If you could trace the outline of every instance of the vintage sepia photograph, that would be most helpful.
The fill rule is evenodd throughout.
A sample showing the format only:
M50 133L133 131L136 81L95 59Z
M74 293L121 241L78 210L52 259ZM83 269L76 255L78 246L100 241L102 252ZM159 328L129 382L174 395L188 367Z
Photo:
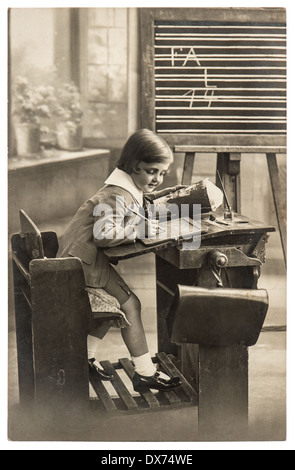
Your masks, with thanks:
M7 440L13 442L138 443L171 443L176 448L181 443L285 442L287 438L286 386L287 284L287 38L288 10L280 6L234 6L203 7L199 1L193 6L108 6L93 2L93 6L65 6L7 7L8 56L7 179L8 217L8 367Z

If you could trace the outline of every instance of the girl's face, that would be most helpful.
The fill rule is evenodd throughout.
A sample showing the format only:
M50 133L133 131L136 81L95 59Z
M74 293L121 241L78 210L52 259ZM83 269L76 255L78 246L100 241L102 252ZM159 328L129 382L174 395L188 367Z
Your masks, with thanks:
M149 193L155 190L158 186L162 184L165 175L169 169L171 162L165 163L147 163L142 161L137 164L137 173L132 173L131 175L133 180L137 187L145 193Z

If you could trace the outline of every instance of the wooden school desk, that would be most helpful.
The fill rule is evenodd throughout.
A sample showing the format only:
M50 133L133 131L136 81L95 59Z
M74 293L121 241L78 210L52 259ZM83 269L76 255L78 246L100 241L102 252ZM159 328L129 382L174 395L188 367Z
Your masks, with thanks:
M275 231L274 227L240 216L238 218L240 222L227 225L220 224L211 219L208 213L202 216L202 232L200 248L193 250L186 250L182 243L176 240L163 243L157 246L147 246L139 240L133 245L128 245L106 249L105 252L111 261L114 262L143 255L150 252L155 252L156 264L157 327L158 351L172 354L179 369L196 391L200 392L199 381L203 380L202 394L199 398L199 427L204 426L203 435L208 429L208 436L212 431L212 425L225 431L228 422L228 432L233 431L232 416L239 414L239 429L243 433L247 427L248 415L248 348L241 346L215 349L210 347L200 348L198 344L188 343L172 344L167 323L178 285L195 286L211 288L219 285L240 289L257 289L261 266L265 261L265 248L270 232ZM233 397L239 397L229 414L225 404L230 398L220 388L220 394L216 387L221 374L227 390ZM218 269L218 261L225 256L227 260L226 269ZM210 370L210 380L205 377L209 366ZM207 412L212 409L212 420ZM221 211L219 220L223 220ZM193 329L194 324L187 326ZM235 434L238 429L234 426ZM216 419L217 414L221 419Z
M211 253L217 250L228 257L226 272L220 273L226 287L230 283L232 287L256 289L260 275L260 269L265 260L265 246L269 237L267 233L275 231L274 227L243 217L244 222L230 225L222 225L210 220L209 215L204 215L202 219L202 228L206 230L201 237L201 246L195 250L186 250L180 241L164 241L160 244L155 246L146 246L139 240L134 244L115 247L106 249L105 253L112 262L116 263L122 260L137 257L151 252L155 252L156 262L158 336L158 350L170 353L175 353L175 345L171 344L165 323L174 295L177 284L195 285L207 287L215 287L217 282L208 262Z

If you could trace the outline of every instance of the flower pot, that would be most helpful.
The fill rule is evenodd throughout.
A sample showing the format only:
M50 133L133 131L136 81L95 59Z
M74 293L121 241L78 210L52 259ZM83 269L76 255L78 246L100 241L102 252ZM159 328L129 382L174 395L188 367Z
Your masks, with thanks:
M19 123L15 125L16 150L18 156L30 156L38 153L40 149L40 129L38 125L27 123Z
M71 125L62 122L57 124L57 144L60 149L71 151L77 151L82 149L83 145L83 129L82 125Z

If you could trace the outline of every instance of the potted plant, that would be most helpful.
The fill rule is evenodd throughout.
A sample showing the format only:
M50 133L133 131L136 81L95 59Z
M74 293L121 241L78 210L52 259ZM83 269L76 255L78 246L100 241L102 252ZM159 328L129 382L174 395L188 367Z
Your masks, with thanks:
M83 145L83 133L82 122L83 112L81 108L80 98L80 94L77 87L73 84L66 83L56 87L56 106L53 113L58 117L57 124L57 144L59 148L72 151L76 151L81 149Z
M42 120L51 116L50 107L54 100L53 88L41 86L37 87L30 86L26 77L17 77L13 85L12 92L12 114L14 118L14 123L16 142L16 148L18 156L29 156L38 153L40 149L40 128Z

